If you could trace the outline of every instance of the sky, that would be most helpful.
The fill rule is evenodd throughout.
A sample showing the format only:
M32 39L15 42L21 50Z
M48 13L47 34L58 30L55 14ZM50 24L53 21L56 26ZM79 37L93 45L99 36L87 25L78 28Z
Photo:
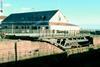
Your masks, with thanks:
M83 26L86 28L95 28L100 29L100 0L3 0L4 15L8 15L7 16L12 13L28 12L37 11L50 10L54 10L58 9L62 12L65 17L66 15L66 19L67 17L71 23L74 24L78 25Z

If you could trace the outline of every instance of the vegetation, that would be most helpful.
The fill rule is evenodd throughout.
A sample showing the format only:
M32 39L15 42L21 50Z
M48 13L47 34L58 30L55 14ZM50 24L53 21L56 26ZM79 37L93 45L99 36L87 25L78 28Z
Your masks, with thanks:
M81 30L80 33L85 34L83 33L88 34L99 35L100 35L100 30Z
M4 39L5 38L5 34L0 31L0 39Z

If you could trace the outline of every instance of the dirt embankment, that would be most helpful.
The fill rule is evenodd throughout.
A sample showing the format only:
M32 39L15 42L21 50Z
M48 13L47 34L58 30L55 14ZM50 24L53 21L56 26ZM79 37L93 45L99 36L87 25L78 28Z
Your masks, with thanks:
M99 46L100 46L100 35L96 36L93 36L93 44Z
M15 42L17 45L17 59L19 60L23 59L32 58L36 57L49 55L54 54L60 53L63 52L63 51L55 46L45 42L41 42L35 41L34 42L25 40L18 40L20 41L14 40L4 40L0 41L0 57L1 61L0 62L14 61L15 59Z

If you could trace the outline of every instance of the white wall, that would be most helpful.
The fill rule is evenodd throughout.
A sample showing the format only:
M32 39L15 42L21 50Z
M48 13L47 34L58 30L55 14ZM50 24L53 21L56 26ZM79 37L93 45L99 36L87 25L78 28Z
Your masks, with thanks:
M0 23L1 25L1 21L4 19L0 19Z
M66 19L60 11L59 11L48 21L51 22L55 22L53 23L58 22L56 23L61 22L68 23L67 19ZM60 20L59 21L59 19L60 19Z
M0 12L0 16L3 16L3 13ZM0 19L0 23L1 25L1 21L4 19Z
M52 30L56 30L55 31L56 34L57 30L62 31L68 31L68 34L76 34L80 32L80 28L77 26L63 26L54 25L50 26L51 31Z
M3 16L3 13L0 12L0 16Z
M54 25L50 26L50 29L53 30L64 30L62 31L69 30L79 30L81 29L77 26L63 26L57 25Z
M61 31L79 31L80 30L79 26L67 26L67 23L69 23L69 20L63 16L63 14L59 11L49 21L51 23L50 25L50 28L51 30L61 30ZM66 23L66 25L54 25L52 23ZM60 17L60 18L59 18ZM60 20L59 19L60 19Z

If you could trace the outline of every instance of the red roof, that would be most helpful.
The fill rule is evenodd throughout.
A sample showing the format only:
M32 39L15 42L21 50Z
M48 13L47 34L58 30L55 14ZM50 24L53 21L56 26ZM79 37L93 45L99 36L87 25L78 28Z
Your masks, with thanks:
M0 16L0 19L5 19L7 17L5 16Z

